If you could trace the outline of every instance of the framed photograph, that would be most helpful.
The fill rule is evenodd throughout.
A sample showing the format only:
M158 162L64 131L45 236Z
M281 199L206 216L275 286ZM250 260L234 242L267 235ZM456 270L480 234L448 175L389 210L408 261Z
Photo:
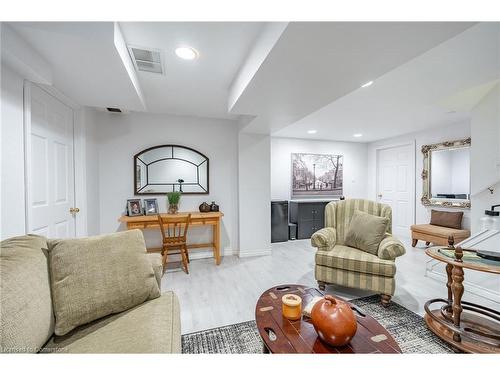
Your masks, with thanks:
M141 199L130 199L128 200L127 201L127 210L128 216L143 216L142 209Z
M291 153L292 164L291 168L292 198L305 198L338 197L343 195L343 155L325 154Z
M149 199L144 199L144 210L146 215L156 215L159 213L157 200L156 198L153 198Z

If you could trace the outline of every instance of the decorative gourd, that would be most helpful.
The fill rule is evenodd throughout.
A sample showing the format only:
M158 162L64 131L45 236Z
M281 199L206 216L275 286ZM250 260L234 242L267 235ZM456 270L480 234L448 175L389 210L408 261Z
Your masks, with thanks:
M311 312L311 318L315 329L320 339L327 344L334 346L342 346L347 345L354 336L356 332L357 328L356 318L349 304L337 299L330 295L327 295L314 305Z

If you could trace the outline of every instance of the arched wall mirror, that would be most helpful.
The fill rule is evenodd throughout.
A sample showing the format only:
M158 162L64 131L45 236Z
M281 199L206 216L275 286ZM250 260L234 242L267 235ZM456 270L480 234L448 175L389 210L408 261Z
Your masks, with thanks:
M188 147L176 145L162 145L149 148L140 152L134 156L134 176L135 194L141 195L166 193L174 191L180 191L184 194L209 194L209 159L201 153Z

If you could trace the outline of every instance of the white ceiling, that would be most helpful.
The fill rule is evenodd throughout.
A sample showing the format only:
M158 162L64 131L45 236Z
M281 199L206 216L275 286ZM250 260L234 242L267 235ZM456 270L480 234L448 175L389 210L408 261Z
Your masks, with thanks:
M233 79L260 31L264 23L250 22L137 22L121 22L120 26L127 44L159 49L163 52L165 75L159 75L146 72L138 72L139 79L146 101L149 112L224 118L235 118L227 110L228 90ZM192 46L200 53L198 59L191 61L180 60L175 54L175 48L182 45Z
M24 22L8 24L23 38L51 65L53 72L53 82L54 86L80 105L100 107L118 107L140 111L145 109L114 44L114 24L110 22Z
M120 22L119 26L127 44L158 49L162 51L165 74L161 75L144 72L136 72L148 112L223 118L234 118L238 116L227 112L228 89L235 75L260 31L264 23L252 22ZM53 66L54 86L81 105L97 107L116 107L126 110L144 111L142 104L114 44L114 22L50 22L30 23L10 23L13 29ZM180 45L188 45L198 50L199 58L193 61L180 60L175 54L175 48Z
M126 44L162 50L165 75L142 72L133 72L138 78L139 88L135 87L114 42L114 22L77 22L47 23L10 23L12 27L53 66L54 86L79 104L96 107L118 107L125 110L144 111L141 92L148 112L232 119L239 117L241 127L248 132L269 132L276 136L366 142L465 119L474 101L484 94L495 80L499 79L499 23L407 23L367 22L351 23L329 22L276 24L276 29L265 23L195 22L129 22L119 23ZM190 45L199 51L199 59L191 61L180 60L174 53L176 46ZM227 97L235 83L243 84L232 98ZM370 80L376 81L372 86L360 90L360 85ZM364 133L363 138L353 139L352 133ZM239 75L249 73L249 77L238 81ZM306 134L309 129L318 130L315 135Z
M483 23L475 26L395 69L376 79L372 86L357 89L287 127L275 132L275 136L367 142L399 135L440 125L450 124L469 119L469 111L481 96L488 92L494 82L500 79L500 23ZM318 132L313 135L306 134L308 129L314 129ZM364 137L354 138L353 133L362 133Z
M232 112L257 116L244 130L250 132L275 132L357 89L360 85L383 75L470 27L472 23L436 22L353 22L349 23L341 22L295 22L289 24L278 41L232 108Z

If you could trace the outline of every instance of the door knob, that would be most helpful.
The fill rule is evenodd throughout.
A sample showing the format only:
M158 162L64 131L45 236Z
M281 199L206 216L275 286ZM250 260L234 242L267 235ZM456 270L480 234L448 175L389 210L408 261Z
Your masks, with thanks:
M80 211L79 208L70 208L69 211L71 214L75 214L79 212Z

